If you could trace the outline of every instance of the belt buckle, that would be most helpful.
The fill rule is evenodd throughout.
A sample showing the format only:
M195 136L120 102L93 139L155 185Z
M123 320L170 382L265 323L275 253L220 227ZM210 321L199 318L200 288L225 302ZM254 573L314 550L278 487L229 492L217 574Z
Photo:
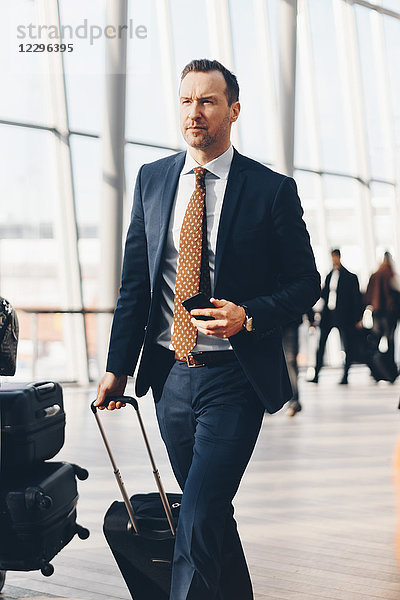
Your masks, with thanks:
M193 355L189 352L189 353L186 357L186 362L188 367L191 368L202 367L206 365L203 363L201 363L191 362L196 360Z

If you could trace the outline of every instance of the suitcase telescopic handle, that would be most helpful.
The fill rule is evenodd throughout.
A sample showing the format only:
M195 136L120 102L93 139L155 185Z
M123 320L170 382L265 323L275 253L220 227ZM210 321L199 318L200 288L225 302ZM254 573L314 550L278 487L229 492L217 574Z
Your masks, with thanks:
M135 398L128 396L107 396L101 405L103 407L107 407L112 401L116 402L120 402L124 404L130 404L137 412L139 409L138 402ZM93 413L96 413L98 407L95 406L96 399L91 404L91 409Z
M175 530L170 506L157 468L139 409L138 402L135 398L128 396L108 396L102 404L102 406L107 407L111 401L118 402L125 404L130 404L135 410L138 418L139 424L145 444L152 468L153 474L170 529L173 536L175 535ZM95 417L104 443L113 468L114 473L123 498L133 527L136 533L138 533L138 527L132 509L129 497L126 491L121 475L114 458L95 405L96 399L91 404L91 409Z

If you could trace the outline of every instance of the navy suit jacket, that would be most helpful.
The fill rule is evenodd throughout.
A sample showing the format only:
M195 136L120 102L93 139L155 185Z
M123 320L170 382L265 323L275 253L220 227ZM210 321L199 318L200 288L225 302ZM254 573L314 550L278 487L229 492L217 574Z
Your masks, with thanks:
M360 290L358 277L349 271L342 265L340 268L340 274L337 287L337 295L335 313L335 321L338 325L353 328L357 322L361 320L363 311L362 298ZM326 277L321 296L325 301L321 316L321 326L324 326L326 322L331 323L331 318L329 315L328 303L330 282L333 273L333 269Z
M291 396L291 389L281 342L281 326L307 311L320 296L320 278L317 271L294 180L275 172L235 151L228 178L218 230L215 264L214 297L226 299L238 304L245 304L253 318L255 333L242 331L230 338L231 345L245 373L258 396L269 412L276 412ZM141 167L137 178L130 226L127 234L120 291L114 315L106 370L118 375L125 374L132 375L142 351L136 382L136 394L141 397L147 392L157 365L152 362L152 350L157 333L160 311L161 277L166 236L178 181L185 157L185 151Z

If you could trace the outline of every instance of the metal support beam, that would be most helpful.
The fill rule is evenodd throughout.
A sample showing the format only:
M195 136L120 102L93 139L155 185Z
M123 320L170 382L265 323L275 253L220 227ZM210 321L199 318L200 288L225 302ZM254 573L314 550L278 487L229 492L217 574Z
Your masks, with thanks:
M298 8L299 12L298 19L298 45L304 82L303 88L305 96L304 103L305 104L307 128L309 139L308 141L311 155L311 164L316 171L321 172L322 168L321 147L320 141L321 137L320 129L318 125L317 112L316 84L314 75L310 20L308 0L299 0ZM331 264L327 222L327 213L324 200L324 188L322 175L318 175L318 183L317 187L319 199L316 204L315 209L317 219L320 242L320 256L319 266L322 272L328 272Z
M388 152L385 158L389 173L390 180L396 181L397 185L394 190L393 199L391 203L391 217L392 235L394 242L394 254L397 261L400 261L400 213L399 190L400 171L396 159L396 143L394 129L395 117L390 97L390 80L388 66L387 67L388 59L386 53L382 15L376 11L371 11L370 19L372 34L372 42L376 51L374 52L375 66L375 71L377 78L376 86L379 104L379 109L382 121L384 135L387 141Z
M281 129L278 117L279 112L278 107L278 96L277 83L274 76L273 59L273 53L271 45L269 23L269 16L265 0L253 0L255 23L255 51L258 58L259 65L262 65L257 82L257 88L259 97L263 99L259 107L261 119L260 120L260 129L256 134L260 136L272 138L275 158L282 156L282 142ZM274 164L274 168L279 168Z
M229 4L228 0L207 0L206 3L208 28L210 44L210 58L218 60L227 68L235 72L233 56L232 36L229 9ZM233 126L231 134L232 143L236 148L240 149L240 135L238 126L240 122L240 121Z
M103 173L101 207L100 240L101 254L99 280L99 308L106 310L115 306L120 282L122 255L123 207L125 184L124 167L125 129L126 65L127 43L126 31L128 10L127 0L106 0L106 23L122 32L120 37L106 38L105 43L105 111L102 138L102 169ZM106 314L98 316L98 370L103 373L112 317Z
M279 169L284 173L290 176L293 176L294 148L294 129L295 105L296 61L297 25L297 0L281 0L279 10L279 46L280 50L279 57L279 108L282 137L282 155L279 162Z
M182 144L178 115L178 91L175 84L176 80L176 67L174 59L171 22L168 0L159 0L156 4L158 32L160 51L160 57L162 77L163 100L165 113L168 115L167 123L168 129L168 143L177 148Z
M347 0L350 4L359 5L364 7L375 11L383 15L389 16L395 18L400 19L400 12L388 9L384 7L368 1L366 0Z
M361 77L360 59L357 44L357 33L353 6L341 0L333 0L338 53L339 66L342 79L343 95L345 102L346 126L350 132L350 139L352 144L351 153L355 158L356 174L362 181L370 181L370 175L367 146L366 120L364 106ZM375 241L371 201L371 193L369 187L362 183L357 183L358 193L356 200L356 215L359 226L358 236L360 241L361 253L364 259L361 275L361 281L366 281L369 275L374 269L376 261L375 254Z
M55 229L59 250L60 303L62 307L83 310L82 282L78 248L77 222L72 170L71 151L69 141L69 126L62 52L44 52L42 55L46 72L47 89L52 125L57 132L52 135L57 173L58 193L55 199ZM89 381L88 359L84 315L64 316L63 321L67 360L68 377L84 384ZM47 25L48 29L55 24L60 24L59 10L57 0L37 0L36 5L39 23ZM54 43L54 39L49 38L42 43Z

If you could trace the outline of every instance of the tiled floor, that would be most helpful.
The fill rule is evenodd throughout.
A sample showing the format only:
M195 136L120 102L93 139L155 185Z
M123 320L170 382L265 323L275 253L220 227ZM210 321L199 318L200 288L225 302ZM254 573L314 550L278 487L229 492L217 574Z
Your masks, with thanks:
M400 573L396 558L396 530L398 526L394 460L400 429L398 403L400 385L374 384L363 367L352 367L349 387L336 385L341 375L333 370L323 370L318 386L301 380L301 394L304 410L291 420L283 411L273 416L266 416L259 441L236 500L236 512L254 583L256 600L400 600ZM38 572L9 572L1 599L58 600L124 599L129 600L130 596L104 540L101 528L103 516L111 501L118 497L118 491L89 406L90 390L65 389L67 417L66 444L57 459L75 462L89 469L91 478L79 483L80 497L78 508L79 522L91 530L91 537L85 541L75 539L53 561L55 574L46 579ZM154 484L133 412L127 408L125 413L101 413L129 492L152 491ZM140 401L143 417L154 445L156 460L168 492L177 490L155 423L151 398Z

